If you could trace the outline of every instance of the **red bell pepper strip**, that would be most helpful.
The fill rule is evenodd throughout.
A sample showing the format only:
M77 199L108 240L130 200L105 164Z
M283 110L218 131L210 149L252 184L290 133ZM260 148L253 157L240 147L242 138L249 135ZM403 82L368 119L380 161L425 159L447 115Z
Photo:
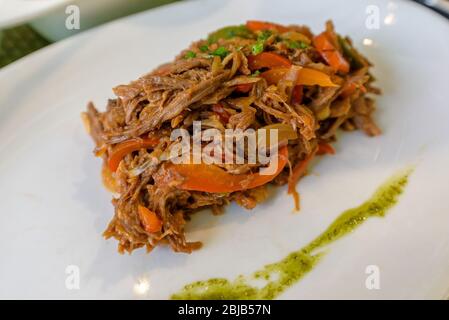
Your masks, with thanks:
M343 87L341 92L340 95L343 98L345 98L349 96L355 92L358 87L362 92L366 92L366 89L363 84L358 84L354 82L347 82Z
M240 174L236 175L228 173L224 170L215 165L201 164L176 164L170 163L165 165L165 173L163 177L156 177L156 183L169 183L172 178L179 179L183 181L177 186L179 189L218 193L227 192L232 192L250 189L263 185L273 180L283 169L287 163L288 159L288 152L287 145L279 149L278 156L278 166L276 172L270 175L261 175L260 173L244 174Z
M347 82L343 87L341 92L340 95L343 98L345 98L349 96L355 92L357 88L357 85L353 82Z
M318 155L332 154L331 155L335 154L335 149L328 143L321 143L317 145L319 146L318 147L317 154Z
M228 123L230 116L230 114L225 110L221 104L218 103L213 105L212 109L215 114L217 114L220 119L222 123Z
M292 65L289 59L275 53L269 52L264 52L255 56L248 56L248 65L251 70L255 70L263 68L271 68L259 75L265 78L269 84L277 84L280 80L284 78L287 73L293 72L297 85L309 85L332 86L337 86L331 80L329 76L323 72L314 69L297 66Z
M292 98L291 96L292 103L299 104L301 104L303 95L303 89L302 85L296 85L293 89L292 94Z
M237 92L246 93L250 91L252 89L253 85L252 83L249 83L245 84L240 84L235 86L235 89Z
M290 29L286 27L279 24L272 23L263 21L249 20L246 24L247 29L248 29L254 32L258 31L267 30L275 30L281 33L287 32Z
M264 68L286 67L290 67L292 63L291 64L290 60L278 54L270 52L263 52L257 55L252 55L248 56L248 66L252 71Z
M315 36L313 40L313 44L325 61L336 71L340 71L344 73L348 73L350 69L350 66L348 62L343 56L335 47L330 40L325 31L317 36Z

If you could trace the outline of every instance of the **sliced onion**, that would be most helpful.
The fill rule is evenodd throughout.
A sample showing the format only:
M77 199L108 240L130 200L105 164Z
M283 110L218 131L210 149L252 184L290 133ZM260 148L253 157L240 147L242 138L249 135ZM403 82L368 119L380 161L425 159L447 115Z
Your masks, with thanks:
M266 131L265 130L266 138L265 136L266 145L268 145L270 149L274 147L275 147L270 140L271 132L271 130L277 130L278 138L278 144L283 145L281 144L285 144L289 140L293 140L298 138L297 132L295 130L291 125L282 123L275 123L277 124L273 124L262 127L257 131L258 135L262 133L261 132L260 129L265 129ZM259 135L258 138L259 140Z

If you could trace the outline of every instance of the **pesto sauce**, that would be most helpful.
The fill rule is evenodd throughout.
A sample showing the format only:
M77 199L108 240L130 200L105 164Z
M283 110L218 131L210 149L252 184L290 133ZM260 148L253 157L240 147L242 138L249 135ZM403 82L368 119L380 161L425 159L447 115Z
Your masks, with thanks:
M388 210L396 204L399 196L403 191L408 182L408 178L412 170L407 170L394 176L378 188L371 198L359 206L345 211L321 234L300 250L291 253L280 261L268 265L248 276L239 275L233 282L223 278L215 278L207 280L194 282L185 286L181 291L172 295L170 299L273 299L294 284L310 271L319 261L323 255L322 251L314 254L315 249L320 249L350 232L360 225L369 218L375 216L384 217ZM265 282L262 287L253 283L257 280Z

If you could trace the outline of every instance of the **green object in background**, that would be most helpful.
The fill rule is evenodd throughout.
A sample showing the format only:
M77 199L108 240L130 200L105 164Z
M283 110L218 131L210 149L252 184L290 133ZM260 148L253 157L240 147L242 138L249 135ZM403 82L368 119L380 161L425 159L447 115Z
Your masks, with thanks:
M50 42L41 36L28 25L23 25L0 31L0 68L20 58L49 44Z

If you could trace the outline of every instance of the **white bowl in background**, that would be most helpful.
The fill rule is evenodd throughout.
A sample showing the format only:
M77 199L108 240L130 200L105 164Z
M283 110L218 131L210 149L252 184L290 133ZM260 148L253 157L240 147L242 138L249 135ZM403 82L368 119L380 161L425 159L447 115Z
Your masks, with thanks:
M33 1L25 0L0 0L0 29L14 26L31 20L37 17L41 16L55 8L64 4L70 0L31 0Z

